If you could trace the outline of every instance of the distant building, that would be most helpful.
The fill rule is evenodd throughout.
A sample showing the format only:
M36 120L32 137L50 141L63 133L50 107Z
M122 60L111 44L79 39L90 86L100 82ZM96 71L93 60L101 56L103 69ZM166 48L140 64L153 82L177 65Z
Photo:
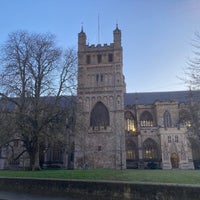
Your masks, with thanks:
M136 93L126 93L126 86L123 71L123 51L121 43L121 31L117 26L113 33L114 41L110 44L87 45L86 33L82 29L78 36L78 88L76 100L77 107L76 116L76 124L75 129L71 130L68 123L70 119L67 120L66 131L69 131L67 146L60 145L48 146L48 144L43 144L40 158L42 167L55 166L63 168L72 168L76 169L85 168L138 169L152 169L156 168L165 169L189 169L200 168L200 146L199 139L191 130L191 117L188 105L190 99L190 95L188 91L168 92ZM7 146L1 149L0 166L1 169L8 168L15 166L21 167L26 166L29 160L26 156L16 161L12 161L9 157L10 148ZM12 143L12 148L17 147L17 144Z

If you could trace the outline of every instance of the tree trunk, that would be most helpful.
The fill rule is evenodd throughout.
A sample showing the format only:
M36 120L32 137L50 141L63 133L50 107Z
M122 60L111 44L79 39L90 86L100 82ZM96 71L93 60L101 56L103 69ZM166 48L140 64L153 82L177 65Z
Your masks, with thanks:
M39 144L37 141L36 147L32 154L31 156L30 154L30 163L32 171L34 171L41 170L39 156Z

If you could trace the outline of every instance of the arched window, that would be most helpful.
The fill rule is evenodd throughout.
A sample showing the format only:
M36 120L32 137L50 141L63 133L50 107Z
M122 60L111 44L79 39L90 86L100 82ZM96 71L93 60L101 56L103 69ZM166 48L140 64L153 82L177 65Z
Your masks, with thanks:
M185 126L189 128L190 126L191 128L191 118L188 111L183 109L179 112L179 124Z
M156 142L152 139L149 138L145 140L143 144L143 158L146 159L158 159L158 147Z
M108 109L106 107L102 102L97 102L93 109L92 108L90 119L90 125L93 129L98 130L106 129L109 124L110 124L109 115Z
M165 111L163 117L164 126L165 128L172 127L171 116L169 112L167 111Z
M47 162L52 163L52 164L55 163L62 163L63 161L63 145L59 142L51 145L50 144L47 150Z
M136 131L136 127L135 120L133 115L130 111L126 111L128 112L125 112L125 130L128 131L134 131L132 132Z
M134 142L130 140L129 139L126 143L126 159L129 160L137 160L139 158L138 154L138 150L136 145L135 142Z
M141 127L152 127L153 125L153 117L150 112L146 111L145 111L141 114L140 119L140 123Z

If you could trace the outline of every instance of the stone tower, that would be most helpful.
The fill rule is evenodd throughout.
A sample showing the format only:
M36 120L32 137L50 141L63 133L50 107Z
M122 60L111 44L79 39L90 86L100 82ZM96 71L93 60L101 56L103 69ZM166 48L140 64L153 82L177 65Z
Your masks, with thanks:
M121 40L121 31L116 25L116 29L113 32L114 42L110 44L99 45L86 45L86 35L82 29L78 36L78 95L77 93L78 106L77 127L75 137L75 168L89 167L90 168L111 168L115 169L126 168L125 147L124 118L124 103L125 83L123 73L123 62Z

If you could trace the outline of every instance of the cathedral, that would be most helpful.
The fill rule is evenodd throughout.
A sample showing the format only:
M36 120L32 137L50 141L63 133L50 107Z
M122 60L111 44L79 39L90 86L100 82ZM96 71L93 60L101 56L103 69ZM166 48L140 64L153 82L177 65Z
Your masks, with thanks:
M82 129L75 134L74 169L85 167L94 168L131 169L172 169L176 168L181 169L193 169L199 167L200 153L200 146L198 141L190 129L191 125L188 106L189 96L189 92L185 91L173 92L131 93L126 93L126 88L125 79L123 73L123 50L121 42L121 31L117 26L113 33L113 43L101 45L86 45L86 35L82 28L78 36L78 85L77 100L79 121L82 122Z
M78 36L78 84L76 100L76 121L75 126L68 136L68 141L65 142L66 146L55 146L50 148L44 147L40 153L40 162L42 167L50 165L66 169L97 169L101 168L114 169L200 169L200 147L199 138L193 133L191 123L191 112L189 105L191 95L189 91L165 92L135 93L126 93L126 87L125 78L123 74L123 50L121 40L121 31L117 25L113 33L113 42L109 44L88 45L86 33L82 29ZM0 169L9 169L13 166L21 168L27 166L29 159L25 156L13 161L9 158L10 152L9 147L16 148L16 144L14 143L1 149L0 162Z

